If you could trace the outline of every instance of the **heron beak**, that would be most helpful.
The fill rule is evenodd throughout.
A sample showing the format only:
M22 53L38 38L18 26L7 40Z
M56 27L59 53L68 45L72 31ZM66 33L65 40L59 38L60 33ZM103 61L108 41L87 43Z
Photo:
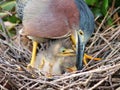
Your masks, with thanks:
M84 33L83 32L81 33L82 30L78 30L80 31L77 31L77 36L76 49L76 66L78 70L82 70L83 66L83 62L84 52L85 45L84 40Z

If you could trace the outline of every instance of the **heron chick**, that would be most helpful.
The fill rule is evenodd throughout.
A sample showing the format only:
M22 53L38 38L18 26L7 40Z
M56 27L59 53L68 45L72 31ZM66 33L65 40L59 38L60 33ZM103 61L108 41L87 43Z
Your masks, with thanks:
M36 58L35 65L34 64L35 68L39 69L46 75L58 75L62 74L66 72L69 72L76 71L76 69L77 69L75 65L76 65L76 55L74 50L73 49L72 44L69 38L65 39L54 40L47 42L47 44L49 43L48 47L47 45L46 48L41 50L41 48L39 51Z

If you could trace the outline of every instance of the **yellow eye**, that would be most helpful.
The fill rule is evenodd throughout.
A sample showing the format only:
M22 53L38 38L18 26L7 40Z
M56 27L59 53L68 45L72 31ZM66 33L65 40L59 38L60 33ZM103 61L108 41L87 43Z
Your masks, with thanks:
M80 35L83 35L85 33L81 30L79 30Z

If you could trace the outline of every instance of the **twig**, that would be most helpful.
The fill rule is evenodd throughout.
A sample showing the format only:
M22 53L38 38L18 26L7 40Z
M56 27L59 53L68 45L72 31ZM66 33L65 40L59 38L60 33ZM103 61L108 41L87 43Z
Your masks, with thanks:
M107 20L114 14L120 9L120 7L117 7L107 18Z
M39 83L40 82L36 82L36 83L29 87L31 89L38 85Z
M29 85L33 83L33 81L31 81L27 83L20 88L18 89L21 90L25 88Z
M8 90L8 89L4 87L1 85L0 84L0 88L4 90Z
M101 65L101 64L111 60L112 59L106 59L108 60L103 60L100 62L92 66L87 68L88 70L94 67ZM118 57L113 60L112 58L113 63L114 62L118 60L120 60L120 57Z
M92 87L87 90L92 90L99 86L100 85L106 80L108 79L108 76L106 77L100 81Z
M10 39L10 37L8 31L7 31L5 26L4 23L0 17L0 23L5 34L6 39L9 43Z
M112 46L111 47L111 43L101 35L100 34L101 39L103 39L108 45L112 50L114 50Z
M118 26L115 30L117 30L113 35L110 37L109 41L112 40L118 34L119 35L120 34L120 26ZM118 30L117 29L118 29Z
M70 84L62 88L61 90L65 90L65 89L78 85L80 85L78 86L82 85L86 86L89 82L93 75L94 74L91 74L88 79L84 82L83 81Z
M120 64L115 64L117 65L114 65L110 67L104 68L105 69L100 68L88 71L89 72L83 72L75 74L73 74L69 76L68 76L55 80L52 81L53 83L61 81L67 79L76 77L84 75L86 75L94 73L98 73L106 71L108 71L115 68L115 69L119 69L120 68Z
M98 33L100 30L103 24L104 24L109 12L108 11L101 23L96 32L97 35ZM93 39L93 41L94 41L95 41L97 36L96 34ZM92 42L90 46L88 47L92 47L94 43L96 42Z
M111 10L111 12L113 12L115 4L115 1L117 0L113 0Z

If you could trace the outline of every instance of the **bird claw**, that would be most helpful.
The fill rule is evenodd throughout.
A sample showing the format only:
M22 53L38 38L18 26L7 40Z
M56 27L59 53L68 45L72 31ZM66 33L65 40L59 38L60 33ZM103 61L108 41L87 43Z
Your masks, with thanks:
M27 70L32 70L34 67L34 65L30 64L27 65Z
M84 54L84 58L83 61L86 67L88 65L87 60L90 59L88 60L93 60L98 61L103 59L99 58L95 58L86 54Z
M78 70L77 69L76 66L72 66L74 67L68 67L66 71L70 72L74 72Z

